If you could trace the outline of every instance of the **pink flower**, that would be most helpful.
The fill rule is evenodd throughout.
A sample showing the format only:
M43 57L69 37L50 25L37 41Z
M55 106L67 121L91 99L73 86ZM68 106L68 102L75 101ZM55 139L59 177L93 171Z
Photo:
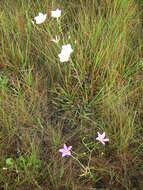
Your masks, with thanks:
M62 149L58 149L60 150L58 151L62 153L62 157L69 156L71 156L71 152L70 151L72 148L72 146L67 147L65 143L64 146Z
M109 139L105 138L105 133L104 131L102 135L98 132L97 131L98 137L95 139L99 141L104 145L106 144L104 143L109 141Z

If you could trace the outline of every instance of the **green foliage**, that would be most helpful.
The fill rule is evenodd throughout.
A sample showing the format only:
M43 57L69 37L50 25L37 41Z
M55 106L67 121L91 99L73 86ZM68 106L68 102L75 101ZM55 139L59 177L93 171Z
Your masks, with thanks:
M0 89L3 90L5 89L8 83L8 78L5 76L0 76Z
M13 159L11 158L7 158L6 161L6 166L9 166L7 167L12 166L14 165Z
M104 189L133 189L142 190L143 166L142 167L143 149L142 137L143 131L143 98L142 94L143 90L143 36L142 27L143 5L142 1L136 0L64 0L60 1L52 0L33 0L27 1L3 0L0 4L0 172L0 189L13 190L31 189L44 190L61 190L66 189L71 190ZM58 150L64 143L71 145L76 158L85 166L85 171L79 167L78 163L69 158L62 158ZM69 43L72 45L73 52L68 63L61 63L58 56L62 45ZM42 25L36 25L31 22L38 12L47 13L47 19ZM105 131L110 142L104 146L96 141L97 131L101 132ZM58 24L56 19L50 18L51 10L54 10L59 7L62 11L62 15ZM59 37L59 42L55 44L52 40L57 36Z

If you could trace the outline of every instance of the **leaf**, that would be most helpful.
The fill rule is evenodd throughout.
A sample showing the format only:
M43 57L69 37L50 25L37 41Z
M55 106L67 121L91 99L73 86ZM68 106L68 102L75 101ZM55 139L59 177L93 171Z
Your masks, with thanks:
M14 164L14 160L11 158L7 158L6 161L6 165L8 166L12 166Z

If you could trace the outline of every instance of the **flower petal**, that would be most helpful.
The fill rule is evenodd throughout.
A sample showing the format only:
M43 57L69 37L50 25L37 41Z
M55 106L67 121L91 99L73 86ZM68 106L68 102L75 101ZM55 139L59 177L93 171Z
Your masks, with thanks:
M100 138L98 137L95 139L100 141Z
M97 132L99 138L101 136L100 132Z
M102 135L101 136L103 140L105 137L105 132L104 131Z
M68 148L69 152L72 148L72 146L69 146Z
M46 20L47 14L39 13L39 15L35 17L34 16L34 20L36 21L36 24L41 24L42 23Z
M62 51L67 53L70 54L74 51L73 50L71 46L71 44L66 44L68 45L62 45Z
M59 152L63 153L65 150L66 149L59 149Z
M105 145L105 142L103 141L100 142L104 145Z
M104 143L105 142L109 141L109 139L104 139Z
M58 55L59 57L61 62L65 62L69 61L70 55L62 52Z
M62 155L62 157L64 157L68 154L64 152Z
M67 147L65 143L64 146L64 150L67 150Z
M71 151L67 152L67 156L71 156L71 152L69 152Z
M39 12L39 16L43 16L43 13Z
M61 10L57 9L55 11L51 11L51 17L55 18L59 18L61 15Z

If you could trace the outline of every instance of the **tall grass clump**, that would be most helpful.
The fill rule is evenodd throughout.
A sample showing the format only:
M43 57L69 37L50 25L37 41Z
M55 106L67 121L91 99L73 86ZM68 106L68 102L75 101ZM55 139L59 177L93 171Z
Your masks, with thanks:
M65 0L59 1L52 0L34 1L26 1L2 0L0 7L0 189L11 190L28 190L32 189L45 190L78 190L101 189L130 190L134 189L142 190L143 184L143 174L142 170L143 152L142 136L143 132L143 99L142 95L143 87L143 42L142 13L142 2L131 0L73 0L69 1ZM37 25L34 19L40 13L46 14L46 20ZM58 8L62 12L60 18L53 18L50 13ZM68 61L61 62L59 58L60 50L63 57L68 55ZM63 45L70 45L72 51L68 54L68 49L64 50Z

